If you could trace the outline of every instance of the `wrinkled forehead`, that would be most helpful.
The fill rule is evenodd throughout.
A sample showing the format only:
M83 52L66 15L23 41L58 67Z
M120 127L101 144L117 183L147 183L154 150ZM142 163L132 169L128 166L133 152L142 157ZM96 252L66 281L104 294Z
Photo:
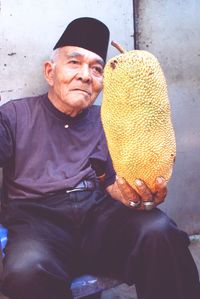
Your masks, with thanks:
M83 48L74 46L66 46L56 50L57 54L56 56L59 58L64 59L66 59L75 58L84 60L98 63L104 66L105 63L104 62L102 58L97 54L93 52Z

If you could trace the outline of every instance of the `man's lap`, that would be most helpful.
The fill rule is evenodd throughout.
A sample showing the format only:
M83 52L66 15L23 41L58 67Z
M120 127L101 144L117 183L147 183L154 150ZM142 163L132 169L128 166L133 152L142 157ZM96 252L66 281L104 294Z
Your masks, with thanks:
M152 235L159 231L172 228L179 233L175 224L163 213L157 209L149 212L135 211L112 199L100 190L93 192L75 192L67 195L55 197L54 196L44 199L24 202L18 201L9 205L5 214L4 220L3 224L9 229L9 240L7 250L7 260L13 256L13 252L18 252L18 260L23 259L24 251L33 248L36 250L37 246L30 247L24 244L33 244L33 242L40 244L39 248L46 252L46 258L48 255L58 261L70 276L74 276L78 272L95 272L105 274L121 274L134 244L136 244L139 237L143 236L151 231ZM23 250L16 250L16 248L23 248Z

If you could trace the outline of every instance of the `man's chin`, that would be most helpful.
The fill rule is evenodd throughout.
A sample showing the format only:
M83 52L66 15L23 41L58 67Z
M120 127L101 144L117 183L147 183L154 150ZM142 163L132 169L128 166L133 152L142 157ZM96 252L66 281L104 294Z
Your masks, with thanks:
M71 107L71 110L69 115L72 117L74 117L82 113L83 111L84 110L88 108L90 105L91 107L91 103L86 103L76 106Z
M72 117L74 117L79 114L84 110L91 106L92 105L94 101L89 97L80 97L76 96L76 97L70 99L68 98L66 102L65 102L68 107L68 114Z
M76 100L73 105L75 109L76 107L77 109L78 110L83 110L92 105L93 102L92 102L91 98L80 98Z

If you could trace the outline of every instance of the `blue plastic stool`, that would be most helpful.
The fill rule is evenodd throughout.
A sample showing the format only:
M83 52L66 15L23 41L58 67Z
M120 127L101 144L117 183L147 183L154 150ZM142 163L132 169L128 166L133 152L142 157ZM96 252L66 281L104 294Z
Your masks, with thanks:
M83 275L83 276L76 278L72 281L71 288L74 298L74 299L83 298L83 297L91 295L100 293L104 290L108 289L120 284L121 282L114 280L111 278L100 277L96 277L91 275ZM7 229L0 224L0 249L3 257L5 256L4 251L3 251L6 245L8 239L7 238Z
M5 248L7 241L7 229L1 225L0 226L0 249L3 257L4 255L3 249Z

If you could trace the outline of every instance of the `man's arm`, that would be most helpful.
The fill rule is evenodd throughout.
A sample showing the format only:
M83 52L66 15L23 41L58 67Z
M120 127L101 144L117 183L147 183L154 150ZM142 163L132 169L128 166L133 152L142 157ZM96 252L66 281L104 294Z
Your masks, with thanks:
M3 167L10 157L12 156L13 152L13 138L9 122L5 115L0 111L0 167Z
M116 181L111 185L106 188L106 190L110 195L113 198L120 201L121 202L125 205L129 207L131 207L130 203L133 202L137 208L138 210L142 210L146 209L145 207L145 203L148 202L153 202L152 206L154 207L158 205L163 202L167 194L167 184L164 178L160 177L158 177L155 182L155 192L153 193L142 180L136 179L135 183L137 190L137 191L130 186L123 178L116 178Z

